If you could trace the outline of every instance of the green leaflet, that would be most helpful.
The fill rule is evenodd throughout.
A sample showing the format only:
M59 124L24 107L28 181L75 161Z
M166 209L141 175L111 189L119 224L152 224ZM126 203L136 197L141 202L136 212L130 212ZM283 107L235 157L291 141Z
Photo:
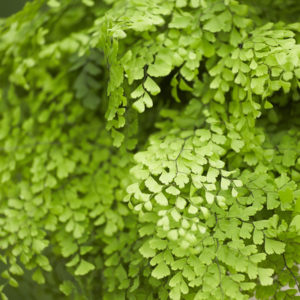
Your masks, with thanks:
M88 262L84 260L81 260L81 261L76 270L75 271L75 275L79 275L81 276L86 274L91 271L95 269L95 266Z
M218 15L217 16L213 15L213 17L205 24L203 28L214 33L221 31L229 31L231 27L231 22L232 18L231 15L229 11L225 10L225 11Z
M65 294L63 295L69 296L71 293L73 289L73 284L69 281L64 281L60 286L60 290Z
M161 263L157 265L152 272L152 276L158 279L160 279L169 275L170 273L170 271L168 267L165 263Z
M265 241L265 250L267 254L271 254L273 253L280 254L284 252L285 244L279 241L273 240L266 238Z

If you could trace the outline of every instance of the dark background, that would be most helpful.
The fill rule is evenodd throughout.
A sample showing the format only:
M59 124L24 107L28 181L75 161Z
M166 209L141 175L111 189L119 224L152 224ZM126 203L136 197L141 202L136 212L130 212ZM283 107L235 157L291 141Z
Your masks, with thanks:
M28 0L0 0L0 18L4 18L9 16L13 14L22 9L22 8L27 1Z

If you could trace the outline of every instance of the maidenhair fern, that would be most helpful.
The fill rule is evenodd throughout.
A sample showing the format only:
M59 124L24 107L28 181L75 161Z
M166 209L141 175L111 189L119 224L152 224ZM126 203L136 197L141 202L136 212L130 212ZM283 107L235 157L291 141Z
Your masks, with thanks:
M297 18L300 7L296 0L281 1L195 0L35 0L28 3L22 11L0 23L0 182L0 252L1 266L0 294L3 299L129 299L133 300L156 299L221 299L298 299L300 291L299 274L300 252L300 92L300 25Z

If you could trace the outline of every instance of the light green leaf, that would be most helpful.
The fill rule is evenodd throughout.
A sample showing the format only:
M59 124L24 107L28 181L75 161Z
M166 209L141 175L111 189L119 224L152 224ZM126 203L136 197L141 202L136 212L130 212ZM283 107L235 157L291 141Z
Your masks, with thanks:
M166 240L161 239L157 238L154 238L149 241L150 248L151 247L153 249L163 250L167 247L168 241Z
M130 94L132 98L136 99L140 97L144 94L145 91L142 84L141 84Z
M93 0L82 0L82 3L86 4L85 5L90 7L94 5L95 4Z
M226 178L222 177L221 182L221 189L224 190L228 190L228 188L230 185L230 180Z
M175 195L175 196L180 194L180 190L179 190L173 186L171 186L167 188L166 191L168 194Z
M263 243L263 237L264 239L263 233L262 231L255 228L254 231L253 235L253 239L254 243L259 245Z
M162 186L155 181L150 175L147 180L145 182L146 187L150 190L148 191L154 192L152 193L157 193L161 192L162 188Z
M281 190L279 192L280 201L283 203L289 203L293 202L293 191L289 188L285 188L287 189Z
M243 223L243 224L240 231L240 237L241 237L245 239L249 239L251 237L251 233L253 229L253 225L248 223Z
M209 130L205 129L197 129L195 132L196 135L200 137L200 141L203 142L208 141L211 137L211 132Z
M148 69L148 73L150 76L157 77L163 77L168 76L172 69L172 65L161 59L156 59L155 63L150 65Z
M206 200L208 204L212 204L214 201L215 196L211 193L207 191L205 194Z
M207 182L211 183L215 183L216 182L216 178L217 178L219 174L219 170L214 168L210 167L207 173Z
M182 276L180 272L177 272L171 279L169 282L170 287L174 287L179 285L180 284L182 280Z
M145 105L143 99L140 99L136 101L133 104L133 108L137 110L139 113L143 113L145 110Z
M181 298L181 290L179 285L174 287L173 287L170 292L169 294L170 298L170 299L175 300L180 300Z
M143 101L143 102L147 108L151 108L153 106L153 102L151 97L150 96L146 91L143 96L139 99L142 101Z
M214 33L222 31L229 31L231 27L231 14L227 10L216 16L212 16L212 18L204 25L204 29Z
M156 197L154 197L156 201L159 205L166 206L168 205L168 201L164 194L161 192L158 194L154 196Z
M268 193L267 198L267 209L271 210L278 207L280 204L281 203L277 200L278 198L278 196L276 194L272 193Z
M153 95L157 95L160 91L160 87L156 84L154 80L150 79L152 78L148 76L144 84L145 89L150 93Z
M92 264L83 259L81 259L80 263L76 269L74 273L77 276L82 276L87 274L96 268L95 267L93 264Z
M45 279L43 274L41 270L41 269L38 268L33 274L32 277L33 280L40 284L44 284L45 283Z
M265 238L265 250L267 254L274 254L272 253L278 254L282 254L284 252L285 248L285 244L282 242L274 240L267 238Z
M272 269L262 268L258 268L258 273L259 279L262 285L265 286L272 285L273 281L273 278L271 277L274 272L274 270Z
M290 150L286 150L283 155L282 162L284 166L289 167L294 166L297 158L297 154L296 151Z
M244 146L245 145L244 141L236 139L234 140L232 140L231 145L232 149L237 152L241 152L240 151Z
M167 267L166 263L162 262L158 264L152 272L152 276L158 279L161 279L169 275L170 275L170 270L168 266Z
M251 88L255 94L259 95L263 95L264 91L265 91L265 87L264 87L266 79L265 77L259 77L257 78L252 78L251 83Z
M291 223L290 222L290 226L295 228L298 233L300 233L300 215L296 215L293 219Z
M60 7L60 3L56 0L48 0L47 4L48 4L49 7L56 8Z
M59 288L62 293L67 296L68 296L72 293L73 287L74 289L72 282L68 280L64 280L66 281L63 281L63 283L59 285Z
M178 209L183 210L185 207L187 203L185 199L181 197L179 197L176 199L176 203L175 204Z
M156 251L150 247L149 242L145 242L141 248L140 247L139 251L142 255L142 256L146 258L153 257L156 255Z

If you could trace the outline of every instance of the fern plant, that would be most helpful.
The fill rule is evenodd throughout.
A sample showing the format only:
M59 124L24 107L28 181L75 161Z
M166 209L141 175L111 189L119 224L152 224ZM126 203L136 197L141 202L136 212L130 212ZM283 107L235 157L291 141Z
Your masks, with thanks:
M240 299L298 299L300 290L299 280L300 246L300 93L300 24L297 20L299 5L296 0L265 2L228 0L35 0L26 4L22 11L0 23L0 152L0 246L1 270L0 293L2 299L174 299Z

